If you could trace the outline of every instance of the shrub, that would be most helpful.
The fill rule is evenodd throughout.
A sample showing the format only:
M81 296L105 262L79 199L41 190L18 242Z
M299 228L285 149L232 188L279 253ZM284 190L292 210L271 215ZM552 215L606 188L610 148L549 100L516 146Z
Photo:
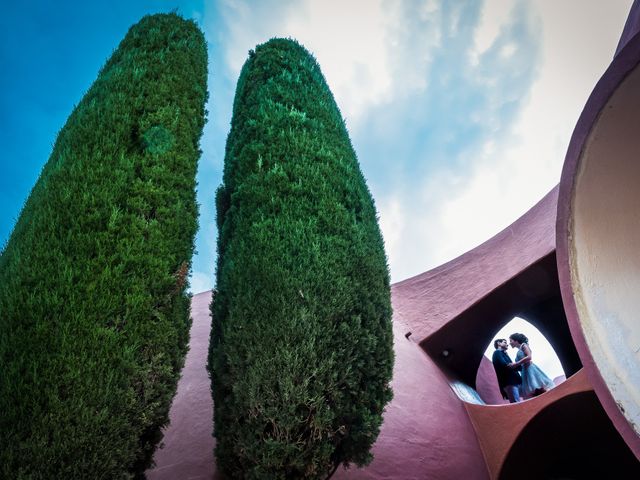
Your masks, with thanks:
M231 129L227 142L223 182L217 193L218 248L217 289L212 305L213 325L209 361L215 405L216 454L219 467L231 478L327 478L340 463L367 464L371 459L370 449L379 432L384 407L391 397L390 381L393 359L389 275L375 208L338 109L314 58L294 40L274 39L251 51L238 80Z
M186 287L197 224L195 177L205 113L207 61L204 37L194 23L172 14L148 16L132 27L59 133L51 155L29 197L0 258L0 478L128 478L144 469L160 436L160 427L165 424L188 342L190 300Z

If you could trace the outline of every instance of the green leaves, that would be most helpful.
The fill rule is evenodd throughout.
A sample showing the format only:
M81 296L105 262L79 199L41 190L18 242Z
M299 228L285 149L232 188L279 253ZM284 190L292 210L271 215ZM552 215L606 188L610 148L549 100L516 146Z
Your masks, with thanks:
M145 150L152 154L163 154L169 151L173 146L174 142L174 138L170 131L161 125L155 125L146 130L146 131L142 136Z
M363 464L370 460L369 450L378 435L384 406L391 398L390 380L393 362L389 276L373 200L367 188L337 106L314 58L293 40L273 39L251 52L238 81L231 130L228 138L223 182L216 194L219 227L217 289L212 305L213 323L209 364L214 392L218 466L231 478L326 478L337 464L353 462Z
M207 62L205 40L196 25L173 14L148 16L132 27L60 132L51 155L24 208L0 260L0 432L0 478L128 478L144 470L159 439L160 428L165 422L187 345L189 326L189 297L186 286L196 228L195 175L199 153L198 145L205 119Z

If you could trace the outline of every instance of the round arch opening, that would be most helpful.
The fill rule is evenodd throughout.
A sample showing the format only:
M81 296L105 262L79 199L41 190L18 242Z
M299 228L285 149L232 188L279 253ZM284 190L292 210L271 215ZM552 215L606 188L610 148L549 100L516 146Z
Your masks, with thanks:
M533 362L547 374L557 385L566 379L560 360L553 346L540 330L523 318L515 317L498 330L493 336L486 349L476 377L476 386L479 396L488 404L500 404L509 403L501 397L495 372L491 361L494 350L494 340L503 338L507 340L512 333L523 333L528 337L530 346L532 350ZM515 360L516 350L510 347L506 352L511 359Z

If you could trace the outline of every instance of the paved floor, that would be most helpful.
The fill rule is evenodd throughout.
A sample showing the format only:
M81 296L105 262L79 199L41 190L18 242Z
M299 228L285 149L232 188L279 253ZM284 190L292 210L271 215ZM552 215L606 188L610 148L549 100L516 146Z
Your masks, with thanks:
M164 431L163 447L157 450L154 456L155 468L146 471L147 480L200 480L217 478L213 454L214 445L213 430L213 404L210 389L210 382L206 368L211 323L209 309L211 298L211 291L192 296L192 316L193 322L191 330L190 347L170 412L170 423Z

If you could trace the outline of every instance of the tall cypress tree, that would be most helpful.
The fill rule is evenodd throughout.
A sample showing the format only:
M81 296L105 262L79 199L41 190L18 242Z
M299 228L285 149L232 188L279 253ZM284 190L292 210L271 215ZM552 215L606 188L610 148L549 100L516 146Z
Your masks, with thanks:
M326 478L341 463L367 464L372 457L369 451L379 432L384 407L391 397L390 383L393 360L389 277L383 242L377 222L376 211L336 103L314 58L294 40L274 39L252 50L238 80L231 129L227 142L223 182L217 193L218 248L217 289L212 305L213 325L209 362L215 405L216 453L219 467L231 478L273 479Z
M131 28L58 135L53 151L28 199L0 259L0 478L129 478L146 466L165 424L188 342L190 299L186 287L197 226L195 177L205 113L207 54L203 35L195 24L174 14L147 16Z

